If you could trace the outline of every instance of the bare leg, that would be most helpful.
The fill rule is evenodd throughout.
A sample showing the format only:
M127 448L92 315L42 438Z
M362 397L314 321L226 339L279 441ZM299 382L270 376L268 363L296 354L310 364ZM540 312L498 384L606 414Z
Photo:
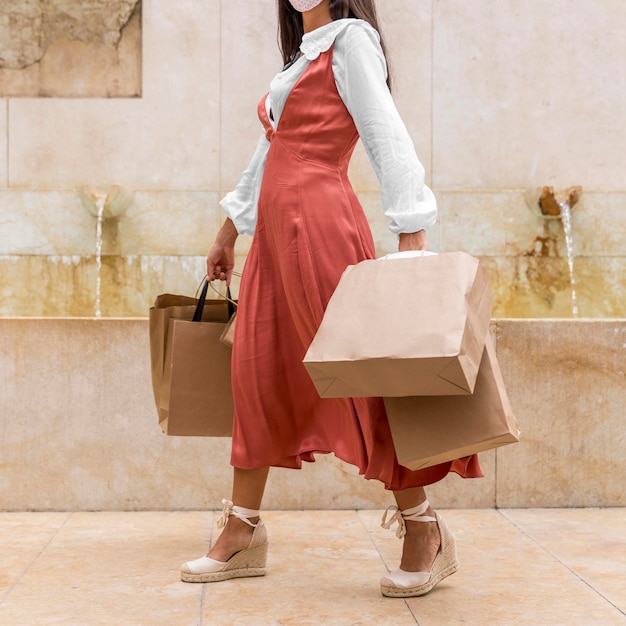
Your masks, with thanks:
M404 538L402 557L400 568L409 572L427 572L431 569L441 542L439 531L436 522L426 522L406 521L407 534ZM427 499L425 491L421 486L400 491L395 491L394 495L399 510L405 510L414 507ZM430 506L424 515L434 516L435 512Z
M269 468L265 467L251 470L234 469L232 501L235 505L255 510L260 510ZM234 516L230 516L226 525L207 556L218 561L226 561L235 553L248 547L254 529ZM249 519L255 525L259 517Z

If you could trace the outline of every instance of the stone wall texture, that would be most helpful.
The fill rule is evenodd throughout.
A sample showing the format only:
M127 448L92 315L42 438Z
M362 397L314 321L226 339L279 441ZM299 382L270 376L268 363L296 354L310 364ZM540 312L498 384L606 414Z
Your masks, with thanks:
M234 186L252 153L261 130L255 107L281 63L276 45L275 0L136 1L80 0L0 0L0 215L0 315L93 315L96 283L95 220L84 208L76 189L88 184L104 193L113 185L125 185L135 193L126 213L104 225L102 308L103 316L143 316L159 291L194 292L202 276L205 255L224 217L218 200ZM626 72L626 39L612 25L623 19L623 1L515 0L378 1L394 79L394 97L440 204L439 222L429 233L430 246L437 251L463 250L483 260L495 292L494 317L572 317L573 310L564 232L560 220L544 221L527 204L528 191L548 185L560 190L578 184L584 191L573 212L573 261L580 317L622 317L626 315L626 261L623 233L626 229L626 129L620 118L626 96L625 82L615 79ZM362 147L357 147L349 175L371 223L378 254L394 251L397 243L382 215L378 183ZM237 249L238 270L244 265L250 238L241 237ZM40 277L40 299L31 297L32 275Z
M282 62L276 46L275 0L41 0L0 0L0 509L214 508L229 490L228 441L167 438L158 430L150 390L146 315L157 293L194 294L204 272L206 254L224 218L218 200L235 185L261 134L255 106ZM494 318L555 318L551 320L498 319L493 331L504 375L523 433L523 442L483 456L486 479L468 482L452 478L431 490L437 506L624 506L624 320L626 316L626 127L623 123L626 82L626 41L623 35L624 0L423 0L377 0L394 79L394 97L439 202L439 221L429 233L430 248L440 252L463 250L482 259L495 295ZM275 472L265 504L271 508L384 507L390 498L334 459L327 457L302 472ZM571 288L563 227L559 220L545 221L527 203L528 193L546 185L561 189L580 184L584 192L572 216L573 262L581 318L623 318L572 321ZM132 202L124 214L103 223L102 316L138 318L94 320L96 292L96 222L78 193L85 185L106 195L117 184L132 190ZM397 244L382 213L378 183L363 149L358 145L350 170L351 180L368 216L379 255L394 251ZM237 269L242 270L251 239L242 236L237 245Z
M0 510L203 510L216 508L231 489L230 438L167 437L159 429L151 385L147 320L79 319L0 319L0 367L2 386L0 401ZM436 507L446 508L626 506L624 408L626 401L626 321L603 320L497 320L491 325L502 373L522 434L520 442L481 454L483 479L462 480L455 474L428 488L429 497ZM330 455L318 455L316 464L305 464L302 471L276 469L271 471L264 509L300 509L385 508L392 498L377 481L365 481L354 469Z
M141 93L141 0L0 0L0 96L105 97L123 97L136 96Z

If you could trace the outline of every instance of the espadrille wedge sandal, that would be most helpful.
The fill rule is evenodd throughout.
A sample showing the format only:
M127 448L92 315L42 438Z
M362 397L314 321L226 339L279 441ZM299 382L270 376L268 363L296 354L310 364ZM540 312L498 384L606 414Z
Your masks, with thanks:
M434 586L450 575L457 571L459 567L456 552L455 539L439 515L435 513L436 517L424 515L430 506L427 499L422 504L402 512L395 506L388 507L383 516L381 527L388 529L397 522L396 537L403 538L406 534L406 526L405 521L430 522L436 522L441 536L441 543L430 572L409 572L401 569L397 569L381 579L381 593L388 597L399 597L403 598L421 596L432 590ZM387 515L392 511L393 513L388 520Z
M181 568L181 580L185 582L193 582L200 583L221 581L233 578L261 576L265 575L265 570L268 545L266 529L261 519L255 524L251 523L249 518L258 517L261 511L235 506L230 500L222 500L224 507L222 514L218 520L217 524L220 529L225 526L230 515L243 521L254 529L250 543L247 548L235 553L225 563L206 556L183 564Z

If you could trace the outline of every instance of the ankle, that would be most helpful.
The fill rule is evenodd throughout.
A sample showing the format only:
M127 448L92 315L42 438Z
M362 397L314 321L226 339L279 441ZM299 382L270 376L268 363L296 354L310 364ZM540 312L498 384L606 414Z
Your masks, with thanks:
M406 533L404 537L405 543L408 542L412 543L416 542L422 545L433 545L436 543L438 547L441 542L440 532L436 522L423 523L407 521L406 524Z
M221 533L235 537L238 536L248 536L252 535L258 523L258 520L251 525L233 516L229 518Z
M217 521L217 525L221 528L225 527L230 519L235 518L241 521L247 525L253 528L257 525L260 519L260 511L257 509L251 509L234 504L232 501L223 498L222 503L225 507Z
M400 539L404 537L407 532L407 524L411 524L415 531L419 529L418 523L424 526L431 526L433 522L437 522L437 517L435 512L428 501L424 500L420 504L403 509L400 508L400 503L390 506L384 511L380 526L389 530L395 524L397 524L396 535ZM419 535L425 533L415 533Z

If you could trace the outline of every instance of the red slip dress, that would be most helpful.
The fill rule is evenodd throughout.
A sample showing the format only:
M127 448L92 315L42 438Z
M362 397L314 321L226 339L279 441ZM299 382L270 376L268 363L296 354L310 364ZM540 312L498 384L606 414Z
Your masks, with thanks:
M290 93L275 131L267 117L264 97L257 108L270 145L261 186L256 229L242 276L232 358L232 383L235 409L231 461L236 468L251 469L266 466L300 468L303 461L315 461L314 453L330 453L355 466L366 478L380 480L387 489L397 490L434 483L453 471L466 478L482 476L477 455L414 472L398 464L382 398L358 398L320 399L301 361L321 322L325 308L346 266L376 257L370 226L347 177L348 164L358 138L356 127L337 90L332 69L332 47L308 65Z

